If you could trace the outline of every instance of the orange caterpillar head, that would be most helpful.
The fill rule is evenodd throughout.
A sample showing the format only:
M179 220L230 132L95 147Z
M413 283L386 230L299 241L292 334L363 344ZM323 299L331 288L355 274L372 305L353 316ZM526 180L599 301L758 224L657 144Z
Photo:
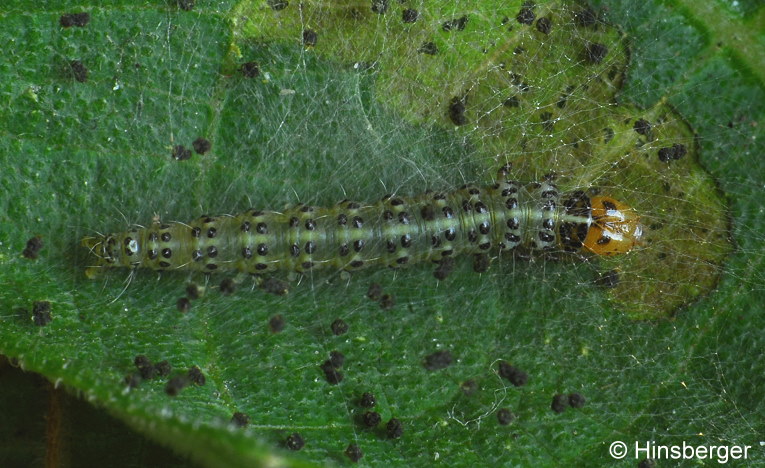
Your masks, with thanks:
M641 243L643 228L639 221L639 216L632 208L610 197L602 196L591 197L591 213L592 223L583 242L584 248L598 255L610 256L629 252L634 246Z

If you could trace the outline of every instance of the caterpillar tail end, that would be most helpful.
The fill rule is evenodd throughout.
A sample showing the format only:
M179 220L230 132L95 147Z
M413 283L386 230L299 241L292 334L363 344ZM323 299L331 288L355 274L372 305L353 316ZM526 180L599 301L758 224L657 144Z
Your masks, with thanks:
M85 270L85 276L89 279L95 279L103 273L105 264L107 263L102 253L103 249L104 241L105 240L103 236L92 237L84 237L81 241L81 246L87 248L91 256L96 258L96 264L94 265L87 266Z
M97 278L102 274L103 270L101 267L95 266L90 266L85 269L85 274L86 278L91 280Z

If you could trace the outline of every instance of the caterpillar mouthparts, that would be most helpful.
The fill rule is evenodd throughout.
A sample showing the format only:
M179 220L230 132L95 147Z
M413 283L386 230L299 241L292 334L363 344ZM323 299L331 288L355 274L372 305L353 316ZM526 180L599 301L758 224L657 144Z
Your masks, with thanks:
M444 257L509 250L519 247L535 251L559 250L571 252L579 251L606 256L626 253L641 242L643 231L638 214L628 206L607 196L587 196L583 190L561 194L556 186L548 181L527 183L506 180L483 188L467 185L451 192L430 192L412 197L387 196L371 205L344 200L333 207L296 206L281 212L251 209L238 215L203 216L189 223L154 223L148 227L82 239L82 243L97 260L85 274L92 279L105 268L118 267L200 271L208 273L221 270L233 270L250 273L265 273L278 270L294 270L300 272L329 267L340 270L354 270L375 265L394 267L425 261L439 262Z

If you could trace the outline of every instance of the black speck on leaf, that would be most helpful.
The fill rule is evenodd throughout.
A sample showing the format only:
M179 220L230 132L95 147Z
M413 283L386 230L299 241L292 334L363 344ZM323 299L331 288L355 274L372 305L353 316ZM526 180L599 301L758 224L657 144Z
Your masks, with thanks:
M51 306L50 302L46 301L34 301L32 311L33 323L38 326L45 326L49 324L52 320L51 310Z
M142 379L147 380L152 379L158 375L158 369L154 365L149 358L144 355L137 355L134 359L134 365L138 370Z
M466 15L461 16L461 17L444 22L442 26L443 31L449 32L453 30L460 31L464 30L468 22L468 16Z
M289 291L289 284L285 281L274 278L268 278L262 283L261 288L268 293L280 296L286 295Z
M330 358L329 360L333 368L341 368L345 362L345 358L344 354L336 350L330 351Z
M557 413L561 413L565 411L569 404L567 396L562 394L555 394L552 400L551 409Z
M516 95L505 100L503 103L504 106L510 108L515 108L519 107L520 103L520 101L518 97Z
M153 365L152 364L150 360L147 356L143 355L137 355L134 359L134 365L139 369L143 367L149 366Z
M279 11L285 9L289 4L290 3L286 0L267 0L268 5L275 11Z
M382 294L382 288L380 284L378 283L371 283L368 289L367 293L367 297L372 300L376 301L379 300Z
M402 21L405 23L412 23L416 22L419 16L419 12L417 10L409 8L410 9L405 9L402 13Z
M419 53L422 53L428 55L436 55L438 52L438 48L434 42L429 41L424 43L423 43L418 50Z
M202 155L208 152L211 148L211 142L205 138L199 137L192 143L193 148L198 154Z
M236 284L232 278L226 278L221 281L220 286L220 292L225 295L229 295L235 292L236 288Z
M36 236L29 239L26 244L25 248L22 253L24 257L30 259L34 259L38 258L38 254L43 249L44 244L41 236Z
M589 8L585 8L574 15L574 20L576 25L580 27L584 27L591 28L597 25L598 21L597 14L593 10Z
M177 145L173 147L172 155L173 159L178 161L182 161L190 159L192 155L191 150L187 149L184 145Z
M571 393L568 395L568 399L569 405L573 408L582 408L586 402L585 397L578 393Z
M271 333L279 333L284 330L286 323L285 319L282 314L277 314L270 318L269 322L269 326Z
M186 297L182 297L177 300L176 306L179 312L183 313L187 313L190 309L191 305L191 301Z
M403 434L403 424L399 419L393 418L388 421L386 425L386 432L388 436L393 439L400 438Z
M532 24L536 18L534 11L535 3L526 1L523 5L516 17L517 22L521 24L528 25Z
M389 6L389 0L372 0L371 4L371 8L373 12L380 14L384 14L387 10Z
M170 363L166 360L162 360L154 366L157 374L160 376L164 377L169 375L172 369L172 367Z
M595 280L595 285L606 288L612 288L616 287L619 283L619 274L617 270L610 270L600 274Z
M470 379L460 384L460 388L465 396L470 396L475 394L478 390L478 385L476 381L472 379Z
M347 323L341 319L337 318L339 319L334 320L330 326L330 327L334 335L338 335L337 336L345 334L350 329Z
M302 35L303 39L303 44L308 47L316 46L318 35L316 31L309 29L304 30Z
M363 407L367 408L371 408L375 406L376 404L376 400L375 396L371 393L370 392L366 392L364 393L363 393L360 399L360 405Z
M135 373L131 373L131 374L126 375L124 379L124 382L128 387L133 388L137 388L143 380L139 374Z
M537 20L536 25L536 29L540 32L546 35L550 33L552 27L552 23L550 19L546 17L542 17Z
M326 360L321 366L321 368L325 375L325 378L329 384L335 385L340 383L344 378L343 374L334 366L330 360Z
M371 428L376 427L381 421L381 416L378 412L374 411L368 411L363 414L362 421L365 427Z
M523 386L527 383L528 379L528 375L523 371L513 366L505 361L500 361L499 366L499 375L504 378L511 382L515 387Z
M651 123L644 119L638 119L634 124L633 128L635 132L641 135L648 136L651 130Z
M180 9L186 11L190 11L194 8L195 2L194 0L177 0L177 4Z
M438 263L438 267L434 270L434 277L439 280L443 280L447 278L451 273L454 269L455 261L453 257L446 257L441 259Z
M454 125L461 126L467 124L468 120L465 114L466 111L465 98L453 97L450 103L448 110L448 115L450 119Z
M71 27L83 27L87 25L90 21L90 17L89 13L85 12L79 13L73 13L65 14L61 15L59 20L61 26L66 28Z
M69 62L69 65L72 75L76 81L82 83L87 82L89 73L89 71L82 61L78 60L73 60Z
M473 257L473 268L474 272L479 273L483 273L488 271L490 264L490 260L488 255L484 254L475 254Z
M345 451L346 456L354 463L358 462L363 456L363 454L360 448L357 444L349 444Z
M285 442L285 446L290 450L296 451L300 450L305 446L305 442L302 436L298 433L291 433L287 438Z
M205 385L206 379L200 368L197 366L192 366L187 373L188 379L193 383L199 386Z
M180 375L172 378L166 383L165 390L166 394L173 397L178 395L189 383L188 378L184 375Z
M242 428L248 426L250 421L250 416L240 412L236 412L232 415L231 422L234 426Z
M515 416L508 408L503 408L497 411L497 417L499 425L508 425L514 420Z
M193 283L190 284L186 286L186 295L189 299L194 300L199 298L201 294L201 292L199 286Z
M587 63L592 64L597 64L601 63L608 53L608 49L605 45L598 43L588 43L585 47L585 51L584 58Z
M389 294L384 294L380 299L379 303L381 308L385 310L391 309L395 304L395 300L393 296Z
M254 78L260 75L260 71L258 62L250 61L242 64L240 68L242 75L248 78Z
M426 356L424 366L427 370L431 371L443 369L447 367L452 364L453 358L451 352L447 350L441 350L443 351L438 351Z

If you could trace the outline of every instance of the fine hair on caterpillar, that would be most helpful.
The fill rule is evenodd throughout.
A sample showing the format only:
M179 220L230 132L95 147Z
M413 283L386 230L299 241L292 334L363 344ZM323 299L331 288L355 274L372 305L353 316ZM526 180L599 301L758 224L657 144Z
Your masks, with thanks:
M118 267L209 272L230 271L258 274L280 271L306 272L321 269L352 271L373 266L401 267L422 262L440 262L445 258L468 254L483 256L521 249L536 252L558 251L604 256L627 253L642 241L643 229L638 214L627 205L608 196L591 196L581 189L563 193L549 180L522 183L508 178L505 171L500 171L500 181L485 187L466 185L450 192L429 192L412 197L386 196L377 202L363 203L345 200L331 207L318 207L301 204L282 211L251 209L237 215L203 216L188 223L175 222L165 224L155 220L151 225L113 234L84 237L82 243L96 260L85 272L91 279L104 269Z

